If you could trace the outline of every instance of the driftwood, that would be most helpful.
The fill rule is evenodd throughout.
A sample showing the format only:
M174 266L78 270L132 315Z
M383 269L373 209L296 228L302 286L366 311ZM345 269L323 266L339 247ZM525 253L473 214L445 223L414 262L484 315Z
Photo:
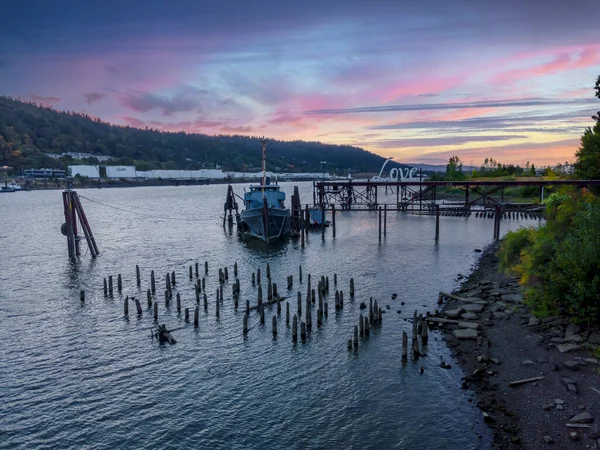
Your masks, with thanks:
M546 377L542 376L540 376L538 377L529 378L525 379L517 380L510 382L509 381L509 386L512 387L531 382L534 382L542 379Z
M456 300L468 303L466 299L452 294L440 291L439 294L441 296Z
M174 344L177 342L170 333L175 330L171 330L169 331L166 327L166 325L162 324L164 325L158 325L157 330L155 334L155 336L161 344L166 342L170 344Z

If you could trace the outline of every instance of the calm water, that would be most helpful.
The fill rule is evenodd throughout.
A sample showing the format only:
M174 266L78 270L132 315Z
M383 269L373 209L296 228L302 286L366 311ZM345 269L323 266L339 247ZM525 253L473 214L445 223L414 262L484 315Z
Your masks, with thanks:
M0 195L0 369L0 448L89 448L338 448L473 449L489 447L489 435L480 418L480 412L468 401L473 394L460 389L460 368L439 369L440 358L450 361L449 352L437 334L431 334L427 357L401 364L401 337L414 310L434 310L438 291L453 289L457 273L467 274L477 255L473 250L491 242L493 220L441 217L439 243L434 242L434 218L389 213L387 238L378 246L376 212L337 213L337 239L314 233L304 249L293 239L270 249L223 232L219 218L226 192L226 185L208 186L81 190L80 195L136 213L116 210L87 200L82 201L102 254L93 261L82 244L83 255L75 265L67 259L66 239L59 232L64 218L59 190ZM330 276L329 316L318 330L313 310L313 331L306 343L293 344L282 313L277 340L272 337L271 320L277 309L267 311L265 328L259 324L258 315L252 313L247 338L242 335L243 306L235 313L230 295L234 261L238 261L243 305L247 297L255 305L257 292L250 282L252 271L270 262L272 278L283 294L292 296L291 311L295 314L297 289L305 295L307 274ZM170 309L164 303L164 273L176 271L184 308L195 306L193 283L187 277L188 265L207 260L210 265L207 287L209 302L208 314L201 310L199 330L184 322L172 301ZM356 354L345 347L360 313L359 304L372 296L392 308L384 315L383 326L362 342ZM150 283L150 269L156 272L160 322L175 329L176 346L160 345L150 338L153 313L145 308L145 292ZM228 265L230 277L219 320L214 316L218 268ZM124 295L141 297L145 313L137 319L133 303L129 319L122 316ZM333 306L333 274L338 273L338 287L345 291L345 310L336 313ZM103 298L102 279L112 274L115 279L115 299ZM312 200L311 183L299 183L303 203ZM135 285L135 264L142 270L142 292ZM349 277L356 279L356 299L349 300ZM116 274L123 274L123 296L116 294ZM286 276L294 274L294 290L286 293ZM304 284L298 284L298 264L304 267ZM502 224L513 229L528 222L509 221ZM79 289L87 291L85 305L79 301ZM289 196L294 186L283 184ZM241 195L243 186L235 185L236 192Z

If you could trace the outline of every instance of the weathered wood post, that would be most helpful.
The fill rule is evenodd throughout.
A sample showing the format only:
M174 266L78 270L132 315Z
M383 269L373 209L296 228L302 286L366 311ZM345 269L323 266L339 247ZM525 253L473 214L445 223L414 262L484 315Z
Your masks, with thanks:
M289 325L290 317L290 309L289 302L286 302L286 325Z
M245 315L244 313L243 324L243 334L246 335L248 331L248 318L249 316L247 312Z
M379 238L379 242L381 242L382 236L382 210L381 205L378 209L378 217L379 223L378 221Z
M189 323L189 308L185 308L184 315L184 321L187 323Z
M272 319L272 332L274 337L278 336L277 335L277 320L275 314Z
M440 226L439 228L440 212L440 207L437 203L435 206L435 216L436 214L435 223L435 234L436 240L439 236L439 234Z
M353 340L354 348L358 348L358 337L359 333L358 326L355 325L354 328L354 338Z
M326 302L324 302L324 314L326 318L328 315L328 303Z
M335 204L332 204L332 235L334 239L336 236L336 213Z
M201 284L202 285L202 289L204 292L205 288L205 279L203 276Z
M295 314L293 318L292 327L292 340L293 342L297 342L298 326L298 318L296 314Z
M199 264L197 261L195 264L195 277L198 278L199 278Z
M147 301L149 309L151 306L152 308L152 296L151 291L149 288L147 291Z
M189 267L189 279L192 280L193 278L193 268L191 264Z
M343 308L344 299L343 296L343 291L340 291L340 308Z
M199 324L199 306L196 306L194 310L194 327L197 328L198 328Z
M348 350L352 350L353 346L353 339L351 338L352 339L348 339L347 344L347 346Z
M364 337L365 333L364 332L364 323L363 314L361 313L359 317L359 326L360 336L363 337Z
M86 291L82 290L80 292L80 300L82 303L85 302L85 292Z
M261 282L261 271L259 267L256 272L256 281L259 285Z
M383 232L384 236L386 235L387 231L387 204L384 204L384 225Z
M350 296L353 297L354 297L355 289L354 280L352 277L350 280Z
M268 278L268 289L267 300L270 301L272 300L273 296L273 285L270 278L269 280Z
M422 341L424 345L428 343L428 328L427 323L425 320L423 323L421 335Z
M222 284L219 288L219 300L222 301L224 300L223 288Z
M260 322L263 326L265 322L264 310L264 307L261 303L261 306L259 308L260 318Z
M220 314L220 302L218 301L215 302L216 306L216 317L218 318Z
M246 312L245 310L246 315L249 315L250 309L250 305L249 300L246 300Z
M269 279L271 278L270 265L267 261L266 272L268 280Z
M153 269L151 272L151 289L153 295L156 291L155 275Z
M107 297L108 291L107 280L108 279L104 278L103 283L103 289L104 297Z
M325 293L328 294L329 294L329 279L328 275L325 279Z
M113 280L112 275L110 275L108 280L108 284L109 296L112 297L113 297Z
M171 282L172 286L175 286L176 284L176 276L175 271L172 271L171 274Z
M158 322L158 303L154 303L154 308L153 313L155 323L156 322Z
M179 291L176 296L176 301L177 311L180 312L181 310L181 297Z
M368 337L370 334L370 328L369 321L367 317L364 317L363 321L364 323L364 332L366 337Z
M206 292L204 292L203 297L203 306L205 311L207 311L208 305L207 296Z
M256 283L256 279L254 271L252 274L252 286L255 286Z
M258 306L260 307L262 304L263 299L262 290L262 285L259 285L258 288Z
M302 320L300 328L301 338L304 341L306 338L306 324Z
M137 312L137 315L140 316L142 315L142 308L139 299L136 298L135 300Z
M309 299L307 299L306 304L306 309L305 316L306 316L305 320L306 324L306 327L309 331L312 327L312 320L311 307L311 303Z
M237 262L234 262L234 277L238 277L238 267Z
M402 337L402 360L406 360L407 359L408 345L408 337L406 331L404 331Z
M301 293L302 292L298 291L297 300L298 303L297 308L297 312L300 316L302 313L302 304Z
M196 283L195 287L195 291L196 303L199 304L200 304L200 290L198 285Z
M118 274L117 283L117 288L119 293L123 292L122 291L122 279L121 274Z
M281 313L281 301L280 297L277 297L277 315L280 315Z
M165 280L166 284L166 288L169 292L171 289L171 279L169 274L167 272Z
M141 280L140 271L139 265L136 265L136 281L138 288L141 284Z
M205 261L205 274L208 275L208 263L209 262ZM204 289L204 286L203 287Z
M227 281L228 281L228 269L226 266L224 269L224 280Z
M124 301L124 314L127 318L128 314L128 309L129 299L127 295Z
M278 296L277 283L273 283L273 298L277 298Z
M303 266L299 265L299 282L301 285L303 277L302 276L302 267Z
M165 305L168 306L170 301L170 297L169 290L165 290L165 295L164 293L165 299Z
M321 230L322 240L326 239L325 238L325 228L326 224L325 217L325 207L323 203L321 203Z

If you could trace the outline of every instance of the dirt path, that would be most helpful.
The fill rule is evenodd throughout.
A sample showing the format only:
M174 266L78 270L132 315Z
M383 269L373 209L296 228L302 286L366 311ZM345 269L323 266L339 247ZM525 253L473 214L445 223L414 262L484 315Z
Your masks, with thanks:
M448 299L439 317L456 321L481 324L476 333L465 331L464 324L444 324L444 337L467 376L463 387L476 390L479 406L494 435L493 449L525 448L600 449L600 364L592 355L592 350L600 345L600 334L595 330L584 329L570 324L565 317L549 318L541 321L532 316L521 302L519 286L516 280L498 274L497 246L490 246L483 253L478 267L464 283L455 295L467 300ZM509 388L509 382L536 377L544 378ZM456 337L464 334L467 339Z

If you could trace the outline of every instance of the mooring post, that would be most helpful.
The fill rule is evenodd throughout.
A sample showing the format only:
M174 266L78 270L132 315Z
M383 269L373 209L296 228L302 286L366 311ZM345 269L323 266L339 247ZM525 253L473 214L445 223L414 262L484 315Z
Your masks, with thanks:
M260 316L260 322L263 326L265 322L264 310L264 306L261 304L259 308Z
M355 350L357 347L358 349L358 337L359 333L358 326L355 325L354 328L354 337L353 342Z
M359 324L360 336L363 337L364 337L364 323L363 314L361 313L359 317Z
M194 312L194 327L197 328L198 328L199 324L199 308L200 307L196 306Z
M147 301L149 309L151 306L152 308L152 298L151 291L149 288L147 291Z
M122 279L121 274L118 274L117 283L117 288L119 293L123 292L122 291Z
M237 277L238 275L238 267L237 262L234 262L234 277Z
M156 290L155 275L154 270L152 270L151 273L151 290L153 294L154 294Z
M387 204L384 204L384 223L383 232L384 236L386 235L387 231Z
M325 207L323 203L321 203L321 228L322 240L326 239L325 238L325 228L326 224L325 217Z
M129 300L128 295L124 300L124 314L127 318L128 314L128 306Z
M140 269L138 264L137 266L136 264L136 281L138 288L141 284Z
M158 303L154 303L154 308L153 313L155 323L156 322L158 322Z
M270 267L270 265L267 261L266 272L267 277L270 281L271 276Z
M436 216L435 223L435 236L437 240L439 237L439 227L440 211L440 207L437 203L435 206L435 212Z
M205 311L207 311L208 305L207 296L206 292L204 292L203 297L203 306Z
M137 315L140 316L142 315L142 308L139 299L136 298L135 300L137 312Z
M184 315L184 321L187 323L189 323L189 308L185 308Z
M175 286L176 284L176 278L175 271L172 271L171 274L171 282L172 286Z
M166 289L170 291L171 289L171 279L169 274L167 273L165 278L166 288Z
M302 292L298 291L297 298L298 305L297 306L297 311L300 316L302 313L302 304L301 293Z
M370 328L369 323L369 321L367 317L364 317L363 321L364 323L364 332L366 337L368 337L370 333L369 328Z
M104 278L103 283L103 289L104 297L107 297L108 291L107 284L107 280L108 279Z
M286 325L289 325L290 315L290 309L289 302L286 302Z
M180 312L181 310L181 300L180 293L178 292L176 297L176 301L177 311Z
M189 267L189 279L192 280L193 278L193 269L191 264Z
M256 272L256 281L260 286L261 280L261 272L259 267Z
M272 332L274 337L276 337L277 333L277 320L275 314L272 319Z
M208 261L205 261L205 274L208 275Z
M355 289L354 280L352 277L350 280L350 297L354 297Z
M422 341L424 345L428 343L428 330L427 321L423 321L422 330L421 335Z
M112 275L110 275L108 281L109 296L112 297L113 297L113 279Z
M199 278L199 264L197 261L195 264L195 277L198 278Z
M302 284L302 267L300 264L299 269L299 283Z
M246 335L248 331L248 317L249 317L248 313L245 313L243 320L243 334Z
M380 206L378 209L379 215L378 213L378 217L379 223L378 221L379 238L379 242L381 242L382 236L382 209Z
M335 204L332 204L332 235L334 239L336 236L336 213Z
M304 341L306 338L306 325L302 320L300 328L301 330L301 339Z
M81 302L85 302L85 292L86 291L82 290L80 292L80 300Z
M408 337L406 331L404 331L402 337L402 360L406 360L407 359Z
M246 309L245 313L248 315L250 311L250 304L249 300L246 300Z

